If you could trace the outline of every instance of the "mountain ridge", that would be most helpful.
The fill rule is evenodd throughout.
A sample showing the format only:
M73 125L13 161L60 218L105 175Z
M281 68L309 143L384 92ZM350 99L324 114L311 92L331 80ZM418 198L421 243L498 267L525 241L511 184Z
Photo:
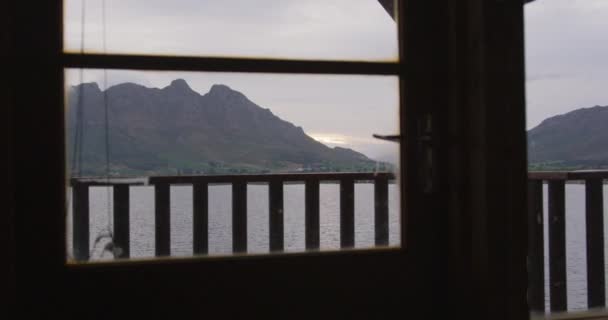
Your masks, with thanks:
M550 117L544 120L537 126L528 131L528 161L530 166L535 169L581 169L604 168L608 167L608 106L597 106L577 109L566 113Z
M68 93L68 151L71 160L74 142L73 134L77 121L81 121L85 134L82 151L83 155L82 169L87 175L101 174L105 158L104 129L104 99L107 99L109 123L111 170L113 175L197 173L209 174L218 173L277 172L299 170L325 171L366 170L373 168L377 163L355 150L336 147L330 148L308 136L302 128L280 118L267 109L255 104L242 93L223 84L215 84L204 95L194 91L184 79L175 79L168 86L161 88L151 88L130 82L114 85L102 91L97 83L85 83L71 87ZM75 107L81 104L84 117L79 120Z

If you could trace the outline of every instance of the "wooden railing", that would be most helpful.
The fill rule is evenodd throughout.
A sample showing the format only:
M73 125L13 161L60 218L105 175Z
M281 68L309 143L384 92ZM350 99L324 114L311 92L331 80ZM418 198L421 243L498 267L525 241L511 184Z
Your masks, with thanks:
M73 237L74 258L79 261L89 260L89 186L112 186L114 202L113 242L122 249L120 258L130 257L129 246L129 187L133 185L153 185L155 190L155 256L170 256L170 185L191 185L193 192L193 254L207 254L209 249L208 228L208 185L213 184L230 184L232 188L232 229L233 253L247 253L247 183L267 183L269 192L269 244L271 253L284 250L283 187L286 182L304 183L305 187L305 242L307 250L319 249L320 242L319 237L319 187L321 182L340 182L340 247L347 248L354 247L354 183L374 183L375 246L388 245L388 184L395 177L392 173L296 173L290 174L182 176L161 176L138 179L116 179L108 181L96 179L72 179ZM584 182L586 198L586 239L588 308L605 307L605 272L603 216L603 183L608 177L608 171L575 171L571 172L529 172L528 192L528 231L529 301L531 310L535 312L545 312L545 294L543 212L543 184L548 184L548 225L549 293L551 311L567 311L566 261L566 236L565 183L570 182Z
M603 183L608 177L608 171L574 171L572 172L529 172L528 177L528 236L529 302L531 311L543 313L545 309L544 241L543 224L543 183L548 184L548 242L549 288L550 308L551 312L567 311L566 258L566 233L567 213L565 209L565 184L570 181L585 182L585 209L587 273L587 297L589 309L605 307L605 280L603 204Z
M170 185L191 185L193 192L193 230L193 254L207 254L209 249L208 228L208 185L213 184L230 184L232 188L232 229L233 253L247 253L247 184L252 183L266 183L269 187L269 244L271 253L283 251L284 243L283 187L285 182L305 184L305 242L307 250L319 249L320 241L320 223L319 212L320 206L319 187L321 182L338 182L340 186L340 247L345 248L354 247L355 224L354 213L354 183L374 183L375 246L388 246L389 231L388 212L388 183L396 177L391 173L301 173L245 175L173 176L159 176L136 179L71 179L72 191L73 226L73 258L78 261L89 261L89 186L110 186L113 190L113 244L122 249L118 258L130 258L130 251L129 217L130 185L153 185L155 206L155 256L161 257L170 255Z

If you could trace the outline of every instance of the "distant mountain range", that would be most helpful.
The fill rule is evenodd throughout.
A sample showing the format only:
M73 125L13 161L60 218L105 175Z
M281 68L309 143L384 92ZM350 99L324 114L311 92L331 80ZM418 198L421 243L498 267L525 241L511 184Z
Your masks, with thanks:
M85 133L82 145L82 166L84 175L98 175L104 173L105 157L105 137L104 95L107 100L111 167L111 175L198 174L207 174L294 171L366 171L376 169L376 162L353 150L339 147L330 148L308 136L301 128L279 118L270 111L255 104L243 94L224 85L214 85L207 94L202 95L192 90L184 80L178 78L165 88L150 88L132 83L124 83L109 88L104 92L94 83L87 83L72 87L68 94L68 159L72 159L76 124L79 120ZM83 116L78 120L76 109L79 102L82 106ZM80 102L78 94L83 94Z
M184 80L178 78L165 88L150 88L132 83L123 83L102 91L95 82L71 87L68 96L68 159L72 159L76 124L76 106L82 102L84 140L82 144L82 168L85 175L104 175L105 155L104 96L108 105L111 175L211 174L310 171L370 171L378 169L377 162L354 150L338 147L330 148L308 136L301 128L279 118L270 111L257 105L241 93L223 85L213 85L208 93L202 95L192 90ZM528 131L528 159L530 170L608 168L608 106L597 106L576 110L546 119L536 127ZM389 159L383 159L379 169L392 170ZM82 100L77 96L82 93Z
M564 114L548 118L536 127L528 131L528 159L531 169L575 169L608 168L608 106L594 106L596 107L578 109Z

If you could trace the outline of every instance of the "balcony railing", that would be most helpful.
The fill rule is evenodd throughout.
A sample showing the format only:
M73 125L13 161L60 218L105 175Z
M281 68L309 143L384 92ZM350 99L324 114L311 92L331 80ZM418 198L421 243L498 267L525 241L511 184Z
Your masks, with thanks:
M528 261L529 289L528 296L530 308L533 312L545 313L545 285L544 262L544 244L543 193L543 184L547 184L548 219L547 223L549 287L550 312L567 311L568 294L566 282L567 278L566 259L566 225L569 219L565 208L565 183L584 183L585 187L586 266L587 270L587 296L588 308L601 308L606 306L605 281L603 203L603 185L608 176L608 171L574 171L570 172L529 172L528 177Z
M354 183L374 183L375 246L387 246L389 237L388 196L388 184L395 179L393 173L319 173L189 176L162 176L137 179L72 179L73 237L74 260L83 261L89 260L89 186L110 186L113 191L113 243L123 249L118 258L129 258L129 206L129 187L133 185L153 185L155 209L155 256L161 257L170 255L170 185L192 185L192 219L193 254L207 254L209 249L208 221L208 185L213 184L230 184L232 188L232 252L247 253L247 183L268 183L269 205L269 248L271 252L279 252L284 250L283 189L285 182L305 184L305 245L307 250L320 249L319 187L322 182L338 182L340 186L340 248L354 247L355 222L354 215ZM605 307L605 275L603 205L603 184L608 178L608 171L575 171L571 172L530 172L528 176L528 239L529 299L531 311L545 312L545 298L548 294L551 312L567 310L566 261L566 226L568 218L565 206L565 183L585 183L586 264L587 270L587 299L589 308ZM548 205L548 249L549 293L545 292L544 244L545 240L543 210L545 200ZM543 184L548 184L548 200L543 198Z
M375 246L388 246L389 234L389 221L388 186L395 178L392 173L382 172L380 173L301 173L245 175L173 176L158 176L146 178L126 179L95 179L77 178L71 179L72 195L73 256L76 261L89 261L90 242L89 233L89 186L110 186L113 191L113 244L121 249L118 258L130 258L130 238L129 229L130 185L154 185L155 229L155 257L170 256L170 187L174 185L191 185L193 194L192 200L193 218L192 228L193 254L207 254L209 250L208 220L208 185L213 184L230 184L232 188L232 240L234 253L247 253L247 183L264 183L269 185L269 248L271 252L284 251L283 187L285 183L303 183L305 187L305 245L307 250L320 249L320 206L319 187L322 182L339 182L340 214L340 248L354 248L355 226L354 211L355 183L374 183Z

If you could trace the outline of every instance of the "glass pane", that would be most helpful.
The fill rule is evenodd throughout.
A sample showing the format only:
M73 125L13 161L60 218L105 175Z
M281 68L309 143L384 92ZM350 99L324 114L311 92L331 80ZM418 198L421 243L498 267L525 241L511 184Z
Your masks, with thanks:
M391 1L363 0L258 0L254 1L246 0L213 1L205 0L144 1L132 0L111 0L101 1L65 0L65 26L64 30L65 50L71 52L104 52L104 32L107 53L239 57L280 58L324 60L394 60L398 59L397 27L392 15L387 12L393 7Z
M536 1L525 5L527 119L530 184L529 196L536 209L528 213L530 220L530 306L534 313L585 312L589 309L603 309L606 305L605 275L607 270L605 229L608 190L605 186L608 175L605 170L608 166L608 95L605 87L608 82L608 47L606 39L608 24L608 2L603 0L574 1L570 0ZM550 175L558 171L562 176Z
M68 256L73 260L95 260L121 257L190 256L194 254L226 255L234 252L256 254L400 245L398 164L399 144L371 137L375 134L395 134L399 132L399 105L398 78L393 76L305 75L66 69L66 134L70 177L68 227Z

